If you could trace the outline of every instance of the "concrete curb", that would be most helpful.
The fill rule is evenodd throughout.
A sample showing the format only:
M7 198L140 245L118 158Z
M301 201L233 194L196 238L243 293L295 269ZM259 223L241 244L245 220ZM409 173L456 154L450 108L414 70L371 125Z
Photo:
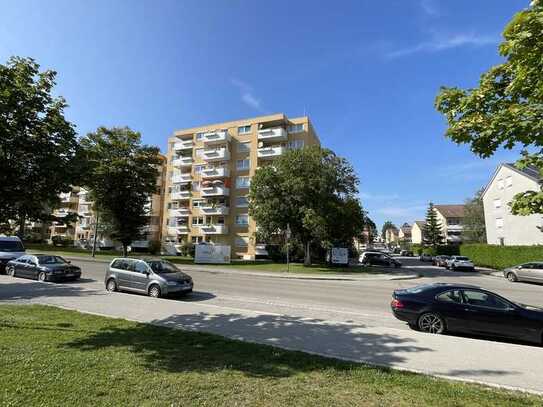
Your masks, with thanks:
M281 273L276 273L253 271L248 271L232 268L233 269L207 268L205 266L177 264L181 271L192 271L212 273L232 274L241 275L248 275L262 277L278 278L304 280L342 281L380 281L403 280L416 279L422 276L418 273L410 273L393 275L383 274L370 274L366 277L362 277L346 275L308 275L292 273L293 274ZM107 259L90 258L75 256L63 256L69 260L98 263L109 264L111 260Z

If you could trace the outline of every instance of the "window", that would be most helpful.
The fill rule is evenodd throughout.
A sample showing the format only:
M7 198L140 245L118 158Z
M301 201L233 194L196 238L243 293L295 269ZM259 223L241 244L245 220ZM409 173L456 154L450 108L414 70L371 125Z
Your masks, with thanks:
M248 198L245 196L237 196L236 199L236 207L247 207L248 205Z
M195 174L200 174L202 171L204 167L203 165L196 165L195 164L194 169Z
M501 199L497 198L499 199L494 199L494 205L495 209L501 208Z
M289 126L288 127L288 132L291 133L296 133L304 131L304 124L294 124Z
M147 265L141 261L138 261L133 264L132 271L139 273L144 274L148 271Z
M461 303L462 299L461 294L459 290L455 290L451 291L447 291L438 295L437 297L438 301L444 302Z
M191 240L193 244L198 244L203 242L203 237L201 236L192 236Z
M200 216L198 217L193 217L192 220L192 225L203 225L204 223L204 217Z
M505 309L510 308L508 304L497 297L491 294L479 291L466 290L462 292L466 303L470 305L477 306L499 309Z
M238 129L238 134L246 134L251 132L251 125L246 125L244 126L239 126Z
M194 199L192 203L193 208L198 208L204 205L205 204L205 200L201 199Z
M203 150L203 148L199 148L195 150L195 153L196 157L202 157L203 155L204 148Z
M122 270L129 270L132 262L130 260L122 259L118 259L116 260L115 260L111 267L114 268Z
M293 140L288 143L288 148L291 149L300 149L304 147L304 140Z
M496 218L496 227L499 228L503 228L504 225L503 218Z
M246 142L242 143L239 143L237 147L237 151L240 152L249 152L250 150L250 142Z
M203 139L204 135L204 133L202 132L198 133L196 133L196 140L199 141Z
M236 215L235 221L237 225L241 225L244 226L248 225L248 214L238 214L240 215Z
M513 183L512 176L507 176L509 177L506 177L505 181L506 187L512 187Z
M219 225L224 225L225 221L225 218L223 216L219 216L216 221L216 224Z
M236 188L248 188L250 184L250 177L246 176L238 176L236 179Z
M249 237L241 236L236 236L235 241L235 246L238 247L247 247L249 242Z
M250 167L250 160L248 159L243 159L241 160L237 160L236 163L236 169L239 170L248 170Z
M498 189L502 190L503 188L504 190L504 181L503 179L499 179L498 182Z

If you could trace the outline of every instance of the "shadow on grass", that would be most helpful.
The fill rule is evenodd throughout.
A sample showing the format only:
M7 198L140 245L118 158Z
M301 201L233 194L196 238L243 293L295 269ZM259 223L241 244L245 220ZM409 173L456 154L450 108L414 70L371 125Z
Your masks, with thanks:
M288 352L269 346L262 346L237 341L241 340L322 354L331 357L343 357L363 362L393 366L405 360L407 354L432 351L427 348L416 346L414 340L390 334L377 335L366 331L363 326L343 324L330 324L320 320L273 315L262 315L251 317L235 314L214 314L200 313L188 315L176 315L163 319L153 321L153 325L139 324L131 328L107 327L85 337L62 345L67 348L91 351L107 348L129 349L140 357L147 368L172 372L195 371L201 372L234 369L253 376L287 377L302 371L314 370L316 361L308 355L298 352ZM232 341L216 335L182 331L165 327L222 334L236 340ZM321 364L343 366L346 370L350 364L321 360Z

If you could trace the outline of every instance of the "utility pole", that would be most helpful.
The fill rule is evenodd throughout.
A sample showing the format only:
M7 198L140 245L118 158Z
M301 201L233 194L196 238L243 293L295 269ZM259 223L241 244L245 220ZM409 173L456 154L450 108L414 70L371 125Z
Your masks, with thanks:
M99 214L100 213L96 212L96 217L95 221L94 234L92 250L92 256L93 258L95 257L97 238L98 230Z
M286 248L287 254L286 252L287 268L287 274L289 271L289 239L291 235L291 232L289 224L287 222L286 237Z

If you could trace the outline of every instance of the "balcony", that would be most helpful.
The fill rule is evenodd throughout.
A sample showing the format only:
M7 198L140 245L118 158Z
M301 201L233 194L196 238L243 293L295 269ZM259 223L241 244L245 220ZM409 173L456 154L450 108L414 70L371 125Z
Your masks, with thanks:
M258 149L257 153L257 157L265 159L278 157L279 156L283 154L287 150L286 147L281 146L278 146L274 147L263 147Z
M202 187L200 191L201 191L201 196L204 197L225 196L229 196L229 188L214 186L211 186L207 187Z
M208 215L228 215L229 211L229 207L222 205L218 205L214 206L210 204L207 204L203 206L200 206L200 210L203 214Z
M194 144L192 140L185 140L183 141L175 142L173 145L173 150L175 151L190 150L193 148Z
M217 149L207 149L203 150L202 155L202 159L209 162L220 161L226 161L230 159L230 153L228 149L226 148L221 148Z
M191 173L174 173L174 174L171 179L173 184L186 184L191 182L192 181L192 177Z
M91 215L92 212L90 206L88 205L80 205L78 211L79 215L83 216L87 216Z
M62 203L77 203L79 199L78 195L70 193L61 193L59 196Z
M185 191L176 191L171 193L171 199L174 200L187 200L189 199L191 195L191 191L187 190L183 190Z
M448 225L447 228L447 232L462 232L463 230L463 226L461 225Z
M258 140L265 141L287 141L288 135L284 128L278 127L279 128L274 128L262 129L258 131Z
M219 178L229 177L229 169L225 167L207 167L209 168L204 168L201 173L202 179Z
M71 212L65 209L56 209L53 214L57 217L65 217L69 214L71 213Z
M206 145L221 144L229 142L231 138L227 131L215 131L217 132L213 132L205 133L202 140L205 146Z
M193 158L191 157L179 157L172 160L172 163L174 167L188 167L192 166L193 160Z
M223 234L227 234L228 232L228 227L224 225L207 224L205 225L200 225L200 229L202 233L207 235L212 234L216 234L218 235Z
M187 234L189 233L189 229L188 225L183 225L171 226L172 225L168 226L168 234L171 235Z
M172 217L188 217L190 214L190 210L188 207L184 207L182 208L174 208L169 210L169 216Z

